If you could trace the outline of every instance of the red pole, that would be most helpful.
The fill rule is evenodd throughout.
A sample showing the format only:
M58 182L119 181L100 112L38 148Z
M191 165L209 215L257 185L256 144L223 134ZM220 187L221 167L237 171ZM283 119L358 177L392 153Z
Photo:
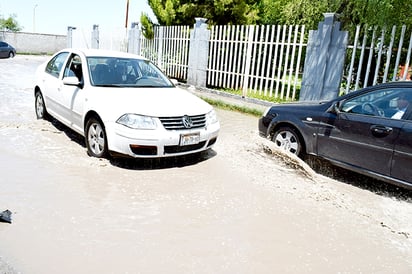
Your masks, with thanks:
M126 13L125 28L127 28L128 24L128 20L129 6L129 0L127 0Z

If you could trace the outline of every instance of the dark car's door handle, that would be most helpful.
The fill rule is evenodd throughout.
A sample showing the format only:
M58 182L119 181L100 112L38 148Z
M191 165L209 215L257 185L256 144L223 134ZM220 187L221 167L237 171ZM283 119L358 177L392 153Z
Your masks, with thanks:
M380 125L374 125L370 127L372 134L373 135L377 137L384 137L390 134L393 130L391 127L388 127Z

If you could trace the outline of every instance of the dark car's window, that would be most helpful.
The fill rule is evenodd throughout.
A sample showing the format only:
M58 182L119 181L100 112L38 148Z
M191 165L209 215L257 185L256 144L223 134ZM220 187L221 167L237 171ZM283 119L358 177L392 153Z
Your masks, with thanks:
M47 64L46 68L46 72L56 77L59 77L60 73L61 70L66 60L69 53L65 52L63 52L51 59Z
M0 42L0 47L7 47L8 45L8 44L4 42Z
M93 86L108 86L131 87L174 87L171 82L154 64L147 60L128 58L104 57L89 57L87 60L87 64L89 69L91 82Z
M395 119L402 119L408 105L412 103L412 89L404 88L395 88L393 89L388 89L378 90L363 94L347 100L343 103L341 107L341 111L349 113L353 113L357 114L378 116L383 117ZM402 104L402 100L407 101Z

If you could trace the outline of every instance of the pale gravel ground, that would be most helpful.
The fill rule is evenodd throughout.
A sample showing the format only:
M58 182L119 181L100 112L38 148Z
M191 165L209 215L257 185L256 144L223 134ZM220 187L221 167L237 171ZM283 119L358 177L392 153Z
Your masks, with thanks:
M13 274L18 273L13 269L0 257L0 273L3 274Z
M87 157L81 139L55 123L35 120L31 86L33 69L44 57L18 56L12 60L0 60L0 163L3 169L0 197L0 210L9 209L13 212L13 224L0 224L0 274L14 273L4 260L23 273L198 273L411 273L412 237L412 204L409 198L398 197L393 192L377 194L369 189L339 182L315 173L299 160L277 153L267 153L273 145L257 136L257 118L218 109L222 127L220 138L214 149L199 162L138 162L100 160ZM243 100L222 98L231 102L253 106Z

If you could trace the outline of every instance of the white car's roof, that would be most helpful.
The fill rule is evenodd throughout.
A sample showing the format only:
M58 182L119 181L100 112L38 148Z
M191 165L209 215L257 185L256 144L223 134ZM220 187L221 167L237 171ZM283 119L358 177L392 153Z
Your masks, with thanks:
M130 53L118 51L111 50L95 49L86 49L68 48L61 51L67 51L77 53L82 53L84 56L89 57L108 57L108 56L112 57L123 58L127 58L142 59L146 60L148 59L142 56Z

